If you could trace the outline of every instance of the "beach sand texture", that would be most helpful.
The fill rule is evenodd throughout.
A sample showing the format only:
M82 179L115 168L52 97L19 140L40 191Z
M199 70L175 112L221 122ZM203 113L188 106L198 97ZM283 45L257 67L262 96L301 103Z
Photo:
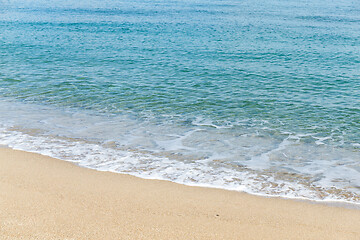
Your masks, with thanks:
M126 175L92 170L79 167L67 162L36 154L1 148L0 153L0 239L45 239L194 239L348 239L360 239L360 210L349 209L276 198L265 198L232 191L186 186L160 180L146 180Z

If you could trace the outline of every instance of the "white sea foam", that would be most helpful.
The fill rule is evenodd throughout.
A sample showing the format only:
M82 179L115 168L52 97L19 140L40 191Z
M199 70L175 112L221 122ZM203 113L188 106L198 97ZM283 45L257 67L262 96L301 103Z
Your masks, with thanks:
M38 153L76 163L80 166L95 169L101 171L108 171L129 174L148 179L162 179L188 185L221 188L232 190L241 191L259 195L274 196L279 196L291 198L332 201L337 200L354 203L358 203L358 199L351 197L347 198L334 194L326 194L320 197L318 193L301 182L293 182L288 179L276 178L275 175L249 168L240 169L222 165L216 166L213 161L208 159L186 162L179 161L168 157L159 157L153 154L143 152L124 150L106 147L93 143L71 139L64 139L47 136L34 136L18 131L9 130L4 127L0 128L0 144L8 146L15 149ZM319 185L326 186L331 185L331 178L339 176L345 171L354 176L358 173L355 169L350 173L348 167L341 167L331 168L326 178L318 182ZM304 173L310 172L314 175L323 173L319 170L330 166L326 161L317 161L316 164L305 166L301 169ZM276 150L283 149L284 143L283 144Z
M318 200L335 200L359 203L360 199L359 185L360 181L359 151L336 148L330 145L313 143L317 141L325 141L329 137L316 138L311 134L294 134L290 132L279 133L273 136L260 131L272 131L272 129L252 131L238 127L245 123L228 124L226 128L213 127L209 120L198 118L188 125L177 125L173 123L162 123L145 120L140 120L129 115L101 116L84 111L73 111L29 104L0 102L0 144L16 149L38 153L73 162L81 166L99 170L126 173L145 178L162 179L184 184L228 189L263 195ZM12 116L23 116L18 118Z

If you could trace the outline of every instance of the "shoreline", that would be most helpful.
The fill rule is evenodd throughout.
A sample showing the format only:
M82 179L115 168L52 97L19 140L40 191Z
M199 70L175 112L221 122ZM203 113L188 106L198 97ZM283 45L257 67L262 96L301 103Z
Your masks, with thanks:
M312 199L304 197L293 197L278 195L269 195L261 193L257 193L224 188L216 186L209 185L203 184L189 184L180 182L172 181L168 179L154 178L149 178L131 173L125 173L113 171L105 170L101 170L94 168L79 165L75 162L54 157L35 152L28 151L20 149L15 149L8 146L0 144L0 149L4 148L28 153L32 153L66 162L70 163L78 167L88 169L94 170L100 172L107 172L116 174L120 174L127 175L135 177L146 180L153 180L164 181L182 185L190 187L196 187L214 189L237 192L259 197L264 198L271 198L289 200L309 203L312 204L319 204L338 207L350 209L355 209L360 210L360 201L359 203L343 200L330 200Z
M143 179L125 174L98 171L77 166L72 163L33 153L10 149L5 146L0 148L0 235L0 239L57 239L61 238L76 239L240 239L360 239L360 211L311 201L257 196L245 193L214 188L187 186L167 181Z

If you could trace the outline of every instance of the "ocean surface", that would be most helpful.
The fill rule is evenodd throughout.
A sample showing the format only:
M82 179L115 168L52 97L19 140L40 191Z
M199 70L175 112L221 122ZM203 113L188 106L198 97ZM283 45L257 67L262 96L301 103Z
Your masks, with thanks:
M81 166L99 170L126 173L150 179L163 179L184 184L222 188L262 195L328 201L332 200L360 204L360 2L356 0L324 1L284 0L206 0L140 0L132 1L110 0L57 0L0 0L0 144L16 149L40 153L76 163Z

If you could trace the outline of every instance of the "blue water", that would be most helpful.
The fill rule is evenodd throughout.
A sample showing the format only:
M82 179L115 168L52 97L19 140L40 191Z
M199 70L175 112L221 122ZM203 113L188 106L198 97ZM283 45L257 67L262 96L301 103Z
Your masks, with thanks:
M75 162L79 165L100 170L127 173L147 178L165 179L185 184L209 186L244 191L257 194L324 200L337 200L360 203L360 4L355 1L279 1L206 1L202 0L172 1L126 1L110 0L28 1L0 1L0 144L19 149L36 152Z

